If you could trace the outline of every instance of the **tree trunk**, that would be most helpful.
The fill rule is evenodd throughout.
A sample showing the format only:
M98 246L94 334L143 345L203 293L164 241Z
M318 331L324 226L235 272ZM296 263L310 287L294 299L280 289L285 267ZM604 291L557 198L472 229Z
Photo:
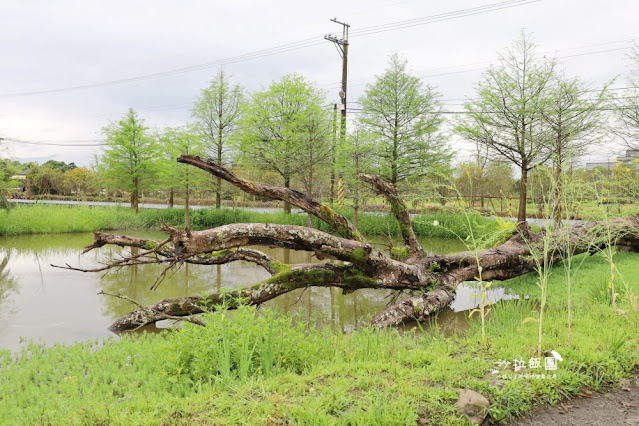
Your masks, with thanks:
M390 184L395 186L398 181L398 154L397 149L398 151L397 142L397 131L395 127L394 133L393 146L391 156L391 169Z
M291 204L287 197L284 200L284 213L286 214L290 214L291 212ZM285 177L284 180L284 188L286 189L290 189L290 177Z
M313 190L313 166L311 163L309 171L308 182L306 186L307 195L312 198ZM307 221L307 226L312 229L313 225L312 218L312 214L308 214Z
M413 320L422 320L444 308L453 300L456 286L461 282L474 280L478 275L478 266L473 252L444 255L431 255L410 258L405 261L392 260L369 244L335 237L318 230L290 225L252 224L230 224L210 230L192 232L189 237L183 230L164 228L170 233L173 247L158 251L159 255L189 259L189 263L218 264L241 259L260 264L268 269L272 277L252 286L224 294L214 293L205 298L168 299L133 312L117 320L112 326L112 330L128 330L172 316L183 316L202 312L205 305L224 303L232 309L240 298L245 303L257 305L295 289L311 287L336 287L347 293L363 288L394 290L417 290L426 292L389 307L373 318L373 324L380 327L390 326ZM538 244L540 237L524 224L507 242L497 247L480 251L478 255L482 269L482 278L487 281L497 281L513 278L533 271L536 266L528 244ZM324 263L291 265L275 261L253 250L241 249L234 252L234 248L259 244L314 252L318 257L342 260L343 264ZM590 222L563 228L556 232L569 232L574 245L572 249L574 255L590 250L593 241L600 242L607 237L600 223ZM633 216L607 222L622 236L618 241L618 248L639 252L639 217ZM96 232L95 242L89 249L109 244L149 248L155 244L145 240ZM551 258L551 263L561 260L565 252L558 245ZM207 253L220 253L213 257Z
M190 232L190 191L188 179L188 173L187 176L187 180L185 188L186 189L185 200L185 229L187 233Z
M554 198L553 203L553 217L554 223L557 228L561 226L562 214L562 176L562 171L561 144L559 140L557 145L554 175L554 189L553 194Z
M360 184L359 180L355 179L353 186L353 224L357 229L358 224L358 220L360 204ZM360 165L360 156L359 151L355 156L355 168L356 176L359 176L361 172Z
M165 300L137 310L117 320L112 326L112 330L129 330L164 319L191 315L215 308L219 303L233 309L239 303L258 305L295 289L315 287L336 287L347 293L364 288L391 290L412 290L420 293L388 308L373 318L373 324L380 327L390 326L413 320L423 320L446 306L453 300L457 284L481 276L484 281L503 280L519 276L534 270L536 263L532 253L539 253L536 245L541 244L541 234L533 233L525 222L520 223L512 237L500 246L479 251L444 255L426 254L416 240L409 214L395 187L375 176L361 175L362 179L386 198L399 225L407 255L398 260L381 251L359 234L350 222L329 208L296 191L243 180L224 168L196 157L184 155L178 160L203 169L250 193L288 201L332 226L345 237L336 236L319 230L300 226L251 223L235 223L201 231L184 230L163 226L169 237L161 243L143 239L96 232L94 243L84 251L110 244L138 248L140 253L115 260L103 267L90 270L66 267L85 272L95 272L149 263L169 263L168 269L187 263L206 265L218 265L238 260L253 262L267 270L272 277L259 283L230 292L214 293L207 296ZM566 235L570 238L570 248L564 242L551 245L550 262L557 262L566 256L582 253L607 242L610 230L615 234L618 249L639 252L639 215L602 222L585 222L553 231L558 241L565 241ZM333 259L339 261L313 264L291 264L288 257L282 263L246 246L269 246L311 252L319 259Z
M527 208L527 177L528 171L527 162L523 160L521 168L521 173L520 188L519 201L518 216L517 218L518 222L525 222L527 218L526 210Z
M217 164L222 165L223 163L223 135L222 114L221 110L218 116L218 123L220 123L218 129L217 152ZM222 178L218 177L215 197L215 208L220 210L221 206Z
M215 208L220 210L221 206L221 187L222 179L218 177L217 180L216 190L215 197Z
M139 181L137 178L135 181L134 188L135 188L132 194L131 195L131 204L136 215L138 213L139 197Z

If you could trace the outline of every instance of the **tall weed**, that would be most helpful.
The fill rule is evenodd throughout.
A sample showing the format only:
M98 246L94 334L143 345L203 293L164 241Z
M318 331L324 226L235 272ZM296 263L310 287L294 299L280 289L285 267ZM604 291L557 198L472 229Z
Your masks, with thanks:
M238 379L242 381L253 375L268 377L276 371L284 370L298 372L303 371L309 363L315 363L332 350L325 344L322 333L307 333L301 324L295 322L293 318L281 316L270 310L264 310L258 314L255 307L241 306L235 311L222 310L218 312L203 315L206 327L192 326L188 323L178 332L167 336L166 358L169 373L185 375L196 381L201 380L225 383Z

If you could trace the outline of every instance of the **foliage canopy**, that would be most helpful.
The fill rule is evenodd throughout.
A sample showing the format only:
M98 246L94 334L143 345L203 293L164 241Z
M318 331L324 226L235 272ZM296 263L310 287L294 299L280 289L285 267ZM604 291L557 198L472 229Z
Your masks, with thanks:
M407 71L407 62L396 53L390 56L387 69L373 84L368 85L364 94L360 99L362 110L359 123L375 146L374 155L376 165L381 175L393 185L412 176L425 174L435 164L445 162L451 157L446 151L446 144L439 130L442 124L440 95L430 85L424 85L418 77L410 75Z
M137 213L138 207L138 201L141 191L151 187L157 174L157 160L159 153L157 142L148 135L148 130L143 121L131 107L122 119L112 123L103 128L103 133L106 137L106 147L101 159L106 167L105 172L108 177L112 179L118 187L131 193L131 204Z

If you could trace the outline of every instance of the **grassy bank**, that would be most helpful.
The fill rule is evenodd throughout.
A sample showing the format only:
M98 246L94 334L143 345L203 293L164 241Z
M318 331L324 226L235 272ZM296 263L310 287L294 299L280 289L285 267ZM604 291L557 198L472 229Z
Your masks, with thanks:
M586 258L573 283L573 331L571 347L566 344L566 295L564 269L559 265L552 270L544 329L544 348L557 350L563 358L555 372L528 368L515 372L513 360L524 360L526 367L535 355L537 326L525 319L535 316L539 301L539 290L531 274L506 282L507 287L531 299L496 303L487 319L488 347L482 348L478 315L470 319L470 329L447 338L434 327L417 327L405 332L364 329L345 335L327 329L319 330L267 311L257 315L252 308L206 316L207 328L186 324L180 331L161 337L153 334L100 344L96 342L49 348L32 345L16 358L6 352L0 355L0 413L7 424L286 424L413 424L422 417L434 424L464 424L454 409L459 387L477 390L491 400L490 415L494 422L505 421L539 403L554 403L585 388L597 389L615 383L639 365L639 314L627 294L639 292L639 280L634 272L639 268L638 254L620 254L615 257L619 273L625 280L617 302L625 314L614 313L607 295L608 265L599 255Z
M154 226L157 220L157 216L152 216L146 212L136 216L129 208L92 208L85 206L67 206L45 205L36 205L16 206L9 210L0 210L0 235L14 235L52 233L63 233L95 231L122 228L146 228Z
M42 205L18 206L9 210L0 210L0 235L11 235L100 231L116 229L141 229L158 228L163 220L172 226L184 226L184 209L166 209L162 210L142 209L137 215L128 207L107 208L103 207ZM306 226L308 217L302 214L266 213L235 209L207 209L191 211L191 224L194 229L204 229L234 223L264 223L287 224ZM454 237L453 232L464 238L467 234L466 217L461 214L439 212L418 216L414 221L415 232L418 236L429 237ZM399 228L397 222L388 215L359 214L359 231L366 235L388 235L399 236ZM472 214L472 221L476 234L491 233L500 227L497 222L484 218L478 214ZM314 226L319 229L330 231L328 225L314 218ZM352 211L343 211L347 217L352 218ZM436 220L439 226L432 225Z

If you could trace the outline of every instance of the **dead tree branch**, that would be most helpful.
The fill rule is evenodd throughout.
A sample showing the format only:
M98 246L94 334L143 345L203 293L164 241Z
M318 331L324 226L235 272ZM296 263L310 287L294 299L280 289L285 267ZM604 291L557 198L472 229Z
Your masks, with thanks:
M319 203L303 193L290 189L257 182L253 182L240 178L227 169L216 164L211 161L207 161L196 156L186 155L182 155L176 160L179 162L192 165L208 172L226 181L247 193L282 201L286 201L310 214L312 214L333 227L346 238L362 242L366 242L364 238L349 220L336 212L327 205Z
M293 290L314 287L338 287L346 293L363 288L424 291L421 295L411 297L387 308L373 319L373 324L384 327L416 319L422 320L444 308L453 300L458 283L476 280L480 263L484 280L503 280L519 276L532 271L536 264L533 254L540 239L524 222L510 239L497 247L471 252L443 255L426 255L416 239L406 206L394 187L375 176L363 175L362 179L368 182L387 199L400 226L403 239L409 251L409 257L402 261L394 259L367 242L350 222L327 207L296 191L241 179L225 168L194 156L181 156L178 161L199 167L249 193L287 201L331 225L345 237L340 237L321 231L300 226L251 223L235 223L201 231L189 231L163 226L170 238L160 243L150 240L96 232L94 243L87 247L86 251L109 244L144 249L143 253L115 261L94 271L118 268L143 262L176 264L184 262L206 265L222 264L237 260L245 260L262 266L271 274L270 278L254 285L224 293L214 293L207 296L165 300L137 310L119 319L110 328L114 330L128 330L172 316L182 317L217 309L220 305L232 309L241 304L258 305ZM572 248L567 252L564 244L556 244L551 251L551 262L557 262L567 256L586 252L608 241L612 230L620 249L639 251L639 220L637 215L603 222L581 223L555 232L569 232ZM280 247L311 252L319 259L336 259L337 263L301 264L283 264L256 250L245 246L261 246ZM566 236L557 234L554 238L558 239Z
M399 224L401 234L405 244L409 248L409 257L419 257L425 254L415 235L409 213L406 204L400 196L397 190L393 185L382 180L379 176L373 175L360 174L359 177L366 182L373 186L377 193L381 195L386 199L390 206L391 210Z
M118 294L108 293L103 291L99 291L97 295L104 295L114 297L120 299L125 300L137 306L143 312L145 316L150 317L160 317L160 319L167 319L177 321L184 321L192 323L198 325L202 326L206 326L206 323L190 316L176 316L159 312L153 311L153 309L149 307L146 307L129 297L124 295ZM136 329L147 324L141 323ZM157 322L157 320L153 322Z
M277 272L273 265L277 262L265 253L254 249L240 248L234 250L228 249L205 253L195 256L176 256L174 250L166 246L170 239L159 243L153 240L106 233L96 232L94 236L94 243L86 247L82 253L107 245L116 245L122 247L147 248L152 247L150 250L109 263L102 267L98 268L85 269L73 267L67 264L65 266L51 265L53 267L84 272L102 272L119 267L170 262L171 259L199 265L219 265L241 260L257 264L261 266L273 275ZM149 259L140 259L156 253L166 259L153 258Z
M124 316L115 321L109 328L113 331L123 331L136 329L141 326L154 323L167 317L182 317L217 310L221 305L228 309L236 309L240 304L253 305L259 305L267 301L294 290L311 286L332 287L338 287L348 292L363 288L383 288L382 284L368 278L362 274L352 265L335 265L328 263L322 264L301 264L283 267L281 272L270 278L252 286L224 293L213 293L206 297L190 297L174 299L165 299L155 304L143 307ZM313 282L309 283L309 276L313 276Z

